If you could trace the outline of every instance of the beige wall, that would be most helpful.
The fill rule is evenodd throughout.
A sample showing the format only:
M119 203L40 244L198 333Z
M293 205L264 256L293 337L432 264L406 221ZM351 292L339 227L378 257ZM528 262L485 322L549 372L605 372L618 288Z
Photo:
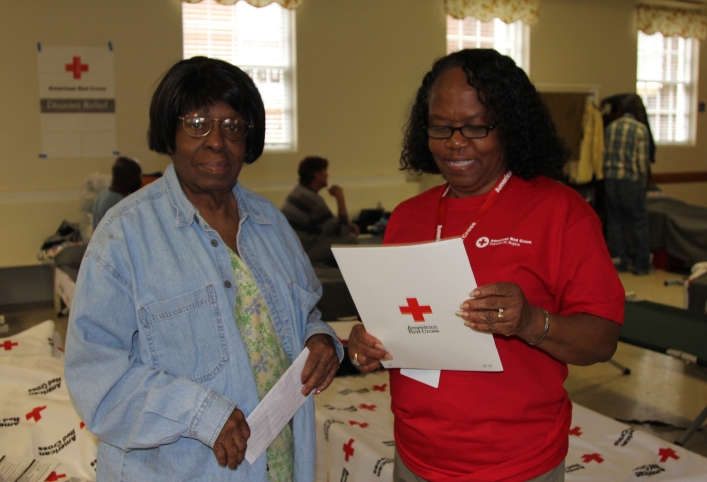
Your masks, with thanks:
M296 13L299 146L297 152L268 153L241 173L241 181L279 204L296 179L296 164L304 155L315 154L330 158L331 181L344 185L351 213L381 202L387 210L420 190L419 182L406 182L406 176L397 169L404 119L418 85L433 59L444 54L445 17L442 0L305 0ZM163 170L169 160L148 151L145 139L149 99L157 78L181 56L181 8L179 0L125 0L100 2L92 0L29 0L0 2L0 112L14 117L0 128L0 225L5 229L0 241L0 267L33 264L43 239L53 233L63 219L78 220L78 193L91 172L108 172L113 158L37 159L40 147L36 42L58 46L102 46L111 41L114 47L118 150L141 159L145 171ZM599 85L601 97L635 89L636 37L632 0L541 0L541 20L531 28L530 75L536 84ZM698 145L693 147L659 148L655 172L706 171L707 163L698 148L707 141L704 122L698 123ZM671 195L707 206L707 190L704 185L664 186ZM703 92L707 92L707 76L702 76ZM707 68L704 48L701 64ZM422 185L435 184L437 179L427 180Z

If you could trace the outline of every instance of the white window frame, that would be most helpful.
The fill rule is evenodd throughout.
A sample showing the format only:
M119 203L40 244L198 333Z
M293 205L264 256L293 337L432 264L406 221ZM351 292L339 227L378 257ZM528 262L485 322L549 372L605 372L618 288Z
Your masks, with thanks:
M182 2L183 44L184 59L199 55L225 60L236 65L252 77L262 96L266 111L266 127L265 152L293 152L297 150L296 68L295 61L295 12L274 2L266 7L256 8L244 1L239 1L234 5L222 5L212 0L204 0L198 3ZM282 30L270 31L270 38L262 36L269 30L262 25L272 25L273 10L278 10L283 26ZM263 45L277 45L281 47L266 49ZM240 23L242 32L238 36Z
M482 22L471 15L461 21L447 14L447 54L466 48L493 48L503 54L512 57L517 64L529 75L530 63L529 47L530 33L530 27L520 19L508 25L496 17L488 22ZM482 29L493 30L493 37L483 35ZM474 22L473 32L469 32L468 26L470 22ZM468 30L464 31L465 22Z
M663 145L696 145L697 78L699 66L699 41L693 38L687 39L678 36L666 37L659 33L648 35L638 31L638 50L636 92L641 96L645 105L655 143ZM675 70L664 67L670 56L675 61Z

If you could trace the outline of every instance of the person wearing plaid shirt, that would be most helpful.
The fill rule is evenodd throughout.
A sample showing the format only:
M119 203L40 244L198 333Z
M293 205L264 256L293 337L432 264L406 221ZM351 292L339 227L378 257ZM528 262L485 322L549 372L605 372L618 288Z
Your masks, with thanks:
M637 114L644 108L640 96L631 93L622 103L623 116L610 123L605 130L604 175L607 215L607 244L617 270L624 271L628 269L630 260L625 225L628 224L633 234L633 273L637 275L649 274L652 270L650 259L650 241L646 203L646 186L648 181L649 143L648 127L637 120Z

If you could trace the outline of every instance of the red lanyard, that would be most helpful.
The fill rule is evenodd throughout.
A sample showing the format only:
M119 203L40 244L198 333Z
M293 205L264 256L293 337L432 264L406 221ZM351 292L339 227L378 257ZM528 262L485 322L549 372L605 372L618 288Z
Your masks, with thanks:
M512 176L512 171L508 171L498 182L492 190L476 215L473 221L460 238L465 239L475 226L477 222L485 212L489 210L499 197L502 190ZM437 242L441 241L442 230L446 214L446 204L444 199L448 193L451 186L448 184L441 197L438 206L436 238L435 241Z

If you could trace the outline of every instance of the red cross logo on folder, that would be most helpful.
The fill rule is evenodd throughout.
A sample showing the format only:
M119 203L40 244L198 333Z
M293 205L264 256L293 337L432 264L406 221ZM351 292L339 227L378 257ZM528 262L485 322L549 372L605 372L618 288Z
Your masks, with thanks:
M408 314L412 315L415 322L425 322L424 314L432 314L431 306L426 305L420 306L416 298L406 298L408 305L399 307L401 314Z
M72 62L73 63L65 64L65 72L73 72L73 78L80 81L82 72L88 72L89 68L88 64L82 64L80 56L74 56Z

